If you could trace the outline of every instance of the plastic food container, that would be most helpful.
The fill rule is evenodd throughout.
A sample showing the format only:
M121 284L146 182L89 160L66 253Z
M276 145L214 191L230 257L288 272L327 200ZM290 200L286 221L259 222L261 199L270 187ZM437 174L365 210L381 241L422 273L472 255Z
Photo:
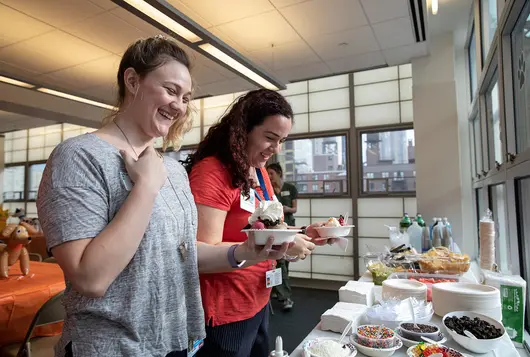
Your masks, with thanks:
M362 325L357 328L357 334L358 343L366 347L374 348L378 348L382 349L391 348L395 345L395 332L389 328L379 325Z
M420 269L422 273L439 274L462 275L469 270L471 264L470 261L453 260L450 258L423 257L418 261Z
M440 331L439 327L434 324L426 323L417 323L417 326L423 331L415 331L413 322L403 322L399 326L401 333L404 337L412 340L421 341L421 336L426 337L435 340L439 335Z

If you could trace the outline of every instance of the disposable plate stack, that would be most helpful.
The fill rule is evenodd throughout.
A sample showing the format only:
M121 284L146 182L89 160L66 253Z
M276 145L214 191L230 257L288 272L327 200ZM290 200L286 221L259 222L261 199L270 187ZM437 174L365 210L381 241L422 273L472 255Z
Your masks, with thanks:
M388 279L383 282L382 293L383 299L387 300L393 298L397 299L402 300L409 298L415 298L420 301L426 301L427 297L427 286L420 282L414 280L402 279Z

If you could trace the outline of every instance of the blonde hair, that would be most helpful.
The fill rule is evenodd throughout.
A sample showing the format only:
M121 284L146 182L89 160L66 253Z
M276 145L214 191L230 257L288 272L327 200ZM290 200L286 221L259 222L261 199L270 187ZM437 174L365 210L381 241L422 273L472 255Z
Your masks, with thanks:
M124 73L126 69L133 68L141 78L165 64L169 61L174 60L182 64L191 72L191 62L185 51L174 41L161 35L145 39L138 40L129 46L122 57L117 74L118 93L117 98L117 110L103 119L102 125L107 125L111 123L119 113L123 113L128 109L123 107L126 91L124 79ZM165 151L168 147L172 147L176 150L180 149L183 137L192 127L191 115L196 109L192 107L191 100L187 106L186 113L170 127L168 133L163 139L163 150Z

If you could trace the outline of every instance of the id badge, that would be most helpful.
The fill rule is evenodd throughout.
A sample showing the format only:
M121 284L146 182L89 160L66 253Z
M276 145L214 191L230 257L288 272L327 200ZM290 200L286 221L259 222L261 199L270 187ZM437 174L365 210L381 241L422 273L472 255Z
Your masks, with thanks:
M204 344L204 340L197 340L193 341L190 341L188 350L187 355L187 357L193 357Z
M281 268L277 268L277 269L267 271L266 274L266 287L269 288L283 284L282 283L282 273Z
M240 208L250 213L254 213L255 209L255 201L256 199L254 190L251 187L249 194L249 198L246 198L244 194L241 191L240 204Z

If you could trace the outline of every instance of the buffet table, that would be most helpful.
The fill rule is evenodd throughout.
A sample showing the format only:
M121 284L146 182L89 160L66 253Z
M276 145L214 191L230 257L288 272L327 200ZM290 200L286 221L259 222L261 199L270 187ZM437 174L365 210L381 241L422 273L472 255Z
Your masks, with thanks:
M516 349L506 333L496 350L489 353L479 355L477 356L492 357L512 357L527 356L525 349ZM318 338L340 338L340 334L329 331L324 331L320 329L320 321L313 330L309 334L290 355L290 357L306 357L304 355L303 346L306 341ZM466 350L455 342L447 333L443 334L449 339L443 344L459 351L468 356L472 356L477 355ZM407 357L407 347L404 346L391 356L400 357ZM467 280L471 282L477 282L477 280L470 269L463 277L463 280ZM431 322L436 324L442 327L442 321L441 317L434 315ZM382 287L380 286L375 286L374 295L375 293L376 300L380 298ZM358 281L372 281L371 274L367 272ZM361 357L366 355L359 352L356 355Z

